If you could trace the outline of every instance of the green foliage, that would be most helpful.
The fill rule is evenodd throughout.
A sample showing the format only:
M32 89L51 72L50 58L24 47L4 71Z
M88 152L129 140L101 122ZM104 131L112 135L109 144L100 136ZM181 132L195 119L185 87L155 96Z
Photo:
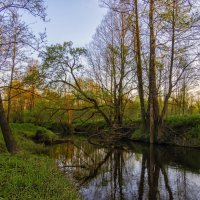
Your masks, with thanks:
M128 100L128 101L125 108L124 117L125 121L130 121L130 120L132 121L133 119L134 122L139 119L141 118L140 105L140 101L138 96L137 98L136 98L132 100Z
M13 129L14 134L17 134L15 135L20 136L21 133L23 136L31 138L31 137L35 136L36 132L39 130L46 134L46 135L49 139L53 139L57 136L54 133L47 129L43 127L37 126L33 124L29 123L12 123L10 124L12 131Z
M78 63L80 55L84 55L86 54L86 50L83 48L73 48L73 43L71 42L64 42L61 46L61 44L52 45L46 48L46 52L43 56L42 54L43 60L44 61L43 64L44 70L52 67L56 65L58 66L57 69L57 71L55 72L57 75L61 75L60 71L61 72L63 72L63 67L66 69L71 67L75 67L78 68L82 66ZM77 61L77 65L76 66L72 66L76 63L74 63L75 59Z
M31 139L38 131L44 133L49 138L54 138L57 136L55 134L45 128L26 123L27 124L11 124L12 131L17 141L18 147L21 150L17 156L13 156L7 153L1 132L0 135L0 198L11 200L32 199L38 200L61 199L67 199L71 200L80 199L77 194L76 190L69 181L60 171L56 166L55 161L51 159L47 156L49 149L42 144L38 144L34 143Z
M57 135L43 127L33 125L33 124L26 123L22 124L13 123L11 124L10 124L12 131L17 143L17 145L21 153L25 154L29 153L36 154L45 154L48 152L48 148L46 147L42 144L35 144L32 139L35 135L36 135L37 131L41 131L44 133L46 140L50 140L51 141L57 138ZM0 153L3 152L7 152L5 146L3 138L1 131L0 132Z
M12 156L8 154L2 154L0 157L0 198L11 200L18 199L18 200L27 199L43 200L58 199L79 199L75 190L69 182L56 167L54 161L46 157L40 157L31 155L25 156Z
M168 117L165 121L166 125L172 128L177 134L182 135L186 135L184 136L188 139L196 139L200 141L200 115L184 115L180 116L174 116Z
M29 63L28 68L24 77L23 76L23 81L25 85L37 88L40 87L43 82L44 76L43 78L43 74L40 71L40 66L38 62L39 61L31 60L33 61Z
M190 134L188 134L188 139L190 137L198 139L200 142L200 124L197 125L190 130Z
M57 138L57 137L54 133L47 129L43 127L37 126L34 125L29 123L19 124L13 124L15 123L11 124L11 128L16 139L18 146L20 149L21 150L27 152L27 151L35 154L46 154L48 150L48 148L41 144L36 145L32 140L36 135L38 131L42 132L43 134L43 140L39 139L41 140L37 141L42 143L46 141L51 141Z
M55 97L50 96L46 96L46 99L41 100L37 102L32 110L26 110L24 113L24 122L29 123L31 123L43 126L48 128L51 127L51 124L60 123L61 119L63 123L67 123L67 116L66 116L64 111L63 110L66 106L66 102L62 99L60 97L54 96ZM52 97L53 100L51 100Z
M180 115L176 116L171 116L169 117L165 120L166 124L174 127L192 127L197 125L200 124L200 115Z
M134 131L132 135L132 139L137 141L141 141L145 142L149 141L149 135L144 131L142 127L140 127Z

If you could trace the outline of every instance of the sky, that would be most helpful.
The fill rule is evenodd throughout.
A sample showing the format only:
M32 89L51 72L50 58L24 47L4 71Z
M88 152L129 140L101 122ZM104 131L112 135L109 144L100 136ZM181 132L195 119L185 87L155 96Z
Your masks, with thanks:
M46 28L48 44L62 43L65 41L72 41L75 46L83 47L91 41L94 34L98 25L100 24L103 17L106 13L106 8L99 7L100 3L99 0L45 0L47 7L47 12L48 18L51 21L44 23L38 20L31 18L27 17L27 19L32 25L32 30L38 32L42 32Z

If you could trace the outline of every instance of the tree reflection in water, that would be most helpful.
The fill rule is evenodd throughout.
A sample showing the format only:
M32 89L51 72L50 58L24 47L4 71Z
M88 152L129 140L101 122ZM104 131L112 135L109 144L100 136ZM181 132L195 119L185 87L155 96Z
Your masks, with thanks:
M192 199L192 200L199 199L200 193L200 165L199 150L174 147L160 147L135 144L126 145L122 147L117 147L113 146L108 149L96 147L92 145L88 144L86 140L74 140L65 144L53 146L51 150L51 154L56 160L61 169L73 177L77 182L84 199L93 200L126 200L133 199L144 200L148 199L152 200L167 199L179 199L183 200Z

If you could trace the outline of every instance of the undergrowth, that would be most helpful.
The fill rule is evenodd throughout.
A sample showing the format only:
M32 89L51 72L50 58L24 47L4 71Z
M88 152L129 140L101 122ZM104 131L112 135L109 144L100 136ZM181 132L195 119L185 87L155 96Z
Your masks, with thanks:
M57 167L54 160L48 157L48 148L43 144L37 144L33 142L31 138L35 135L38 130L41 130L50 138L58 137L54 133L44 128L30 124L11 124L11 128L15 138L16 139L19 152L17 155L11 155L7 153L1 132L0 134L0 199L9 200L24 200L28 199L35 200L59 200L63 199L72 200L80 199L80 198L74 186L67 178Z

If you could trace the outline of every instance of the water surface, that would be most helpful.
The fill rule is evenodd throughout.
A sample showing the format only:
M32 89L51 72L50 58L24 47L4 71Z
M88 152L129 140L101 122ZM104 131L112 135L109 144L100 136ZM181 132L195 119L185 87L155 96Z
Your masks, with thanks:
M51 156L55 158L60 168L73 178L80 189L80 192L84 200L132 200L136 199L141 200L155 200L159 199L166 200L170 199L181 200L200 200L200 150L179 147L159 146L151 146L143 144L134 143L126 144L117 147L111 144L109 148L104 148L94 145L89 144L86 139L76 139L65 144L53 146L51 150Z

